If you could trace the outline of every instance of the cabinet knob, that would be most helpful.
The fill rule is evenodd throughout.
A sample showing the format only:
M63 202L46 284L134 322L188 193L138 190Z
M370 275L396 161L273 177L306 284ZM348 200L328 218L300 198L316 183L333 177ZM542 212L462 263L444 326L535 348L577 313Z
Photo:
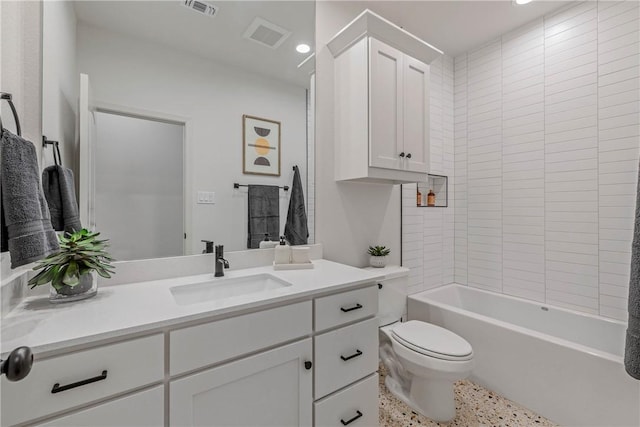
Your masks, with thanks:
M406 156L407 159L410 159L412 157L411 154L412 153L408 153Z
M33 356L30 347L19 347L11 352L6 360L0 362L0 374L5 374L9 381L18 381L26 377L29 373L33 364Z
M311 361L305 361L304 364L304 366L306 370L310 370L311 369L313 365Z
M405 155L404 151L403 153L402 151L399 155L399 157L404 157Z

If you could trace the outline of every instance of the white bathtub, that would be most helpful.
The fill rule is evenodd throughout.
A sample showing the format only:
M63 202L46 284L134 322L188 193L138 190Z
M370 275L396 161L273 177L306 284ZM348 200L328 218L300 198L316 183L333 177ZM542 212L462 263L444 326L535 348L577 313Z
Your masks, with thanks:
M476 364L470 379L518 403L563 426L640 426L640 381L634 380L625 373L623 365L623 354L626 325L621 322L455 284L451 284L432 290L410 295L408 299L408 317L440 325L462 336L472 345Z

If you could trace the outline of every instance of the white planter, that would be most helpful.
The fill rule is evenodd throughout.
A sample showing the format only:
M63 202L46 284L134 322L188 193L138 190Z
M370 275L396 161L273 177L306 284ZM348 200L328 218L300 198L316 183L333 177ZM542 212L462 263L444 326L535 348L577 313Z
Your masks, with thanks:
M373 267L378 268L382 268L386 266L387 260L387 256L370 256L370 266Z

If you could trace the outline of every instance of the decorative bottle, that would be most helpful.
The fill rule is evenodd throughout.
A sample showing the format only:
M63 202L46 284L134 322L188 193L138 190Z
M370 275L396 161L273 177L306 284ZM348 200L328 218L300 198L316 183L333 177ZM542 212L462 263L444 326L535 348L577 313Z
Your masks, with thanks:
M427 196L427 206L434 207L436 202L436 196L432 189L431 188Z

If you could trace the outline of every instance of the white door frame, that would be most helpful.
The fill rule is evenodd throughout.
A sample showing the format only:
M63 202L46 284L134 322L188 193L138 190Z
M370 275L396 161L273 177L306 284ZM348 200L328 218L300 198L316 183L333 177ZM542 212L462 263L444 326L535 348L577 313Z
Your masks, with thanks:
M93 111L123 116L168 123L173 124L182 125L184 130L183 139L183 230L186 237L183 240L183 255L190 255L192 251L192 206L193 200L191 164L192 166L192 145L191 140L193 131L191 118L162 112L143 109L98 101L96 100L92 105Z

